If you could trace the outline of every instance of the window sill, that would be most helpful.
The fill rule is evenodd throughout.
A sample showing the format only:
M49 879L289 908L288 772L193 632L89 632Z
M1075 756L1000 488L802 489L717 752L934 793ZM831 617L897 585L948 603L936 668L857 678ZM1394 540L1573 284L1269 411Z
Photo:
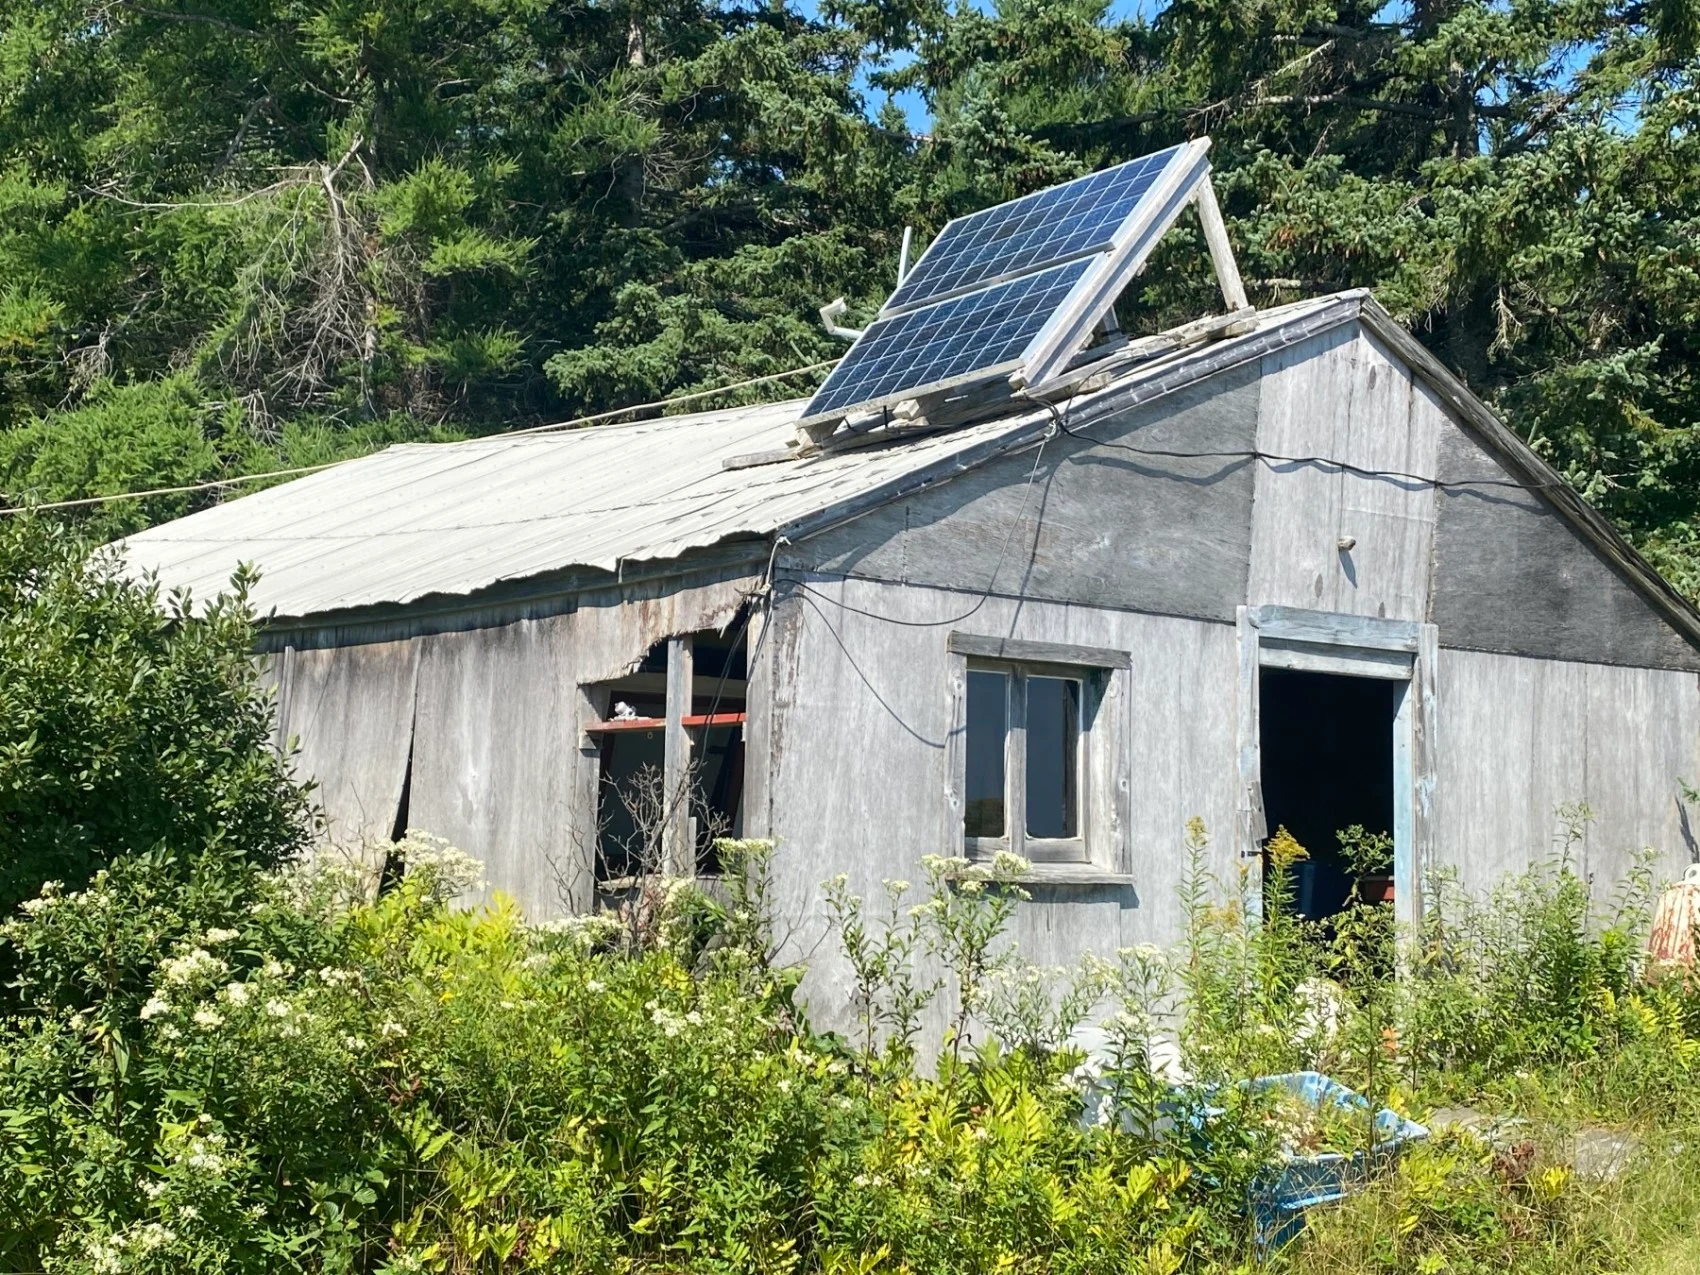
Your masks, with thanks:
M1040 862L1032 865L1031 873L1022 880L1023 885L1064 886L1127 887L1134 885L1135 881L1133 874L1116 872L1086 863L1052 863Z
M1136 883L1133 874L1112 871L1086 862L1040 862L1031 863L1029 872L1015 883L1025 887L1036 886L1131 887ZM977 867L990 868L990 858L971 855L971 862Z

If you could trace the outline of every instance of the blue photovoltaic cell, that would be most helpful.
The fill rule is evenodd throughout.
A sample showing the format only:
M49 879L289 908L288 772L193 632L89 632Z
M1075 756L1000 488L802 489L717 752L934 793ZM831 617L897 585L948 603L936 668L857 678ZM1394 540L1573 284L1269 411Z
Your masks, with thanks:
M812 399L804 414L806 420L901 394L918 392L964 375L1015 361L1092 264L1093 258L1083 258L942 302L876 321L862 335Z
M887 311L922 304L952 292L1108 248L1116 233L1179 150L1178 146L959 219L948 224L887 302Z

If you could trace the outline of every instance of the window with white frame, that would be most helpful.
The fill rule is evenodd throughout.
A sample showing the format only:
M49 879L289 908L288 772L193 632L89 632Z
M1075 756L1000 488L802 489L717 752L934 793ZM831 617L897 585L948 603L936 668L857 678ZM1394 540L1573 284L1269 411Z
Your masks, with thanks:
M1109 823L1115 823L1116 794L1094 790L1114 769L1115 738L1105 706L1117 665L1125 668L1125 657L1116 653L952 634L951 649L960 656L960 791L964 848L971 857L984 857L1006 848L1035 862L1117 864Z

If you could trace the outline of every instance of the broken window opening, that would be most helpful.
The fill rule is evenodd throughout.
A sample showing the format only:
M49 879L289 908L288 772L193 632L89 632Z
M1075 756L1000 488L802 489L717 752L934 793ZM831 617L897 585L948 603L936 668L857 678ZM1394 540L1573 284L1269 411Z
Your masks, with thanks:
M725 631L688 634L689 688L679 706L668 704L670 638L654 645L631 675L592 689L601 718L586 729L599 742L596 877L600 884L620 883L668 872L679 802L687 803L684 826L697 874L718 874L717 839L742 836L748 613L742 609ZM669 708L677 708L683 783L676 786L669 775Z

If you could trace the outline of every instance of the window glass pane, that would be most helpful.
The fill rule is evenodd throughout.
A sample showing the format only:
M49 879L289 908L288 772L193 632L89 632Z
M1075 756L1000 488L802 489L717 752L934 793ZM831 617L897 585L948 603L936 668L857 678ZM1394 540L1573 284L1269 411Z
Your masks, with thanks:
M1026 835L1036 838L1072 838L1078 836L1078 759L1080 683L1069 679L1031 676L1027 680L1026 747Z
M968 837L1000 837L1005 835L1005 742L1008 726L1007 674L970 669L967 686L967 722L964 830Z

